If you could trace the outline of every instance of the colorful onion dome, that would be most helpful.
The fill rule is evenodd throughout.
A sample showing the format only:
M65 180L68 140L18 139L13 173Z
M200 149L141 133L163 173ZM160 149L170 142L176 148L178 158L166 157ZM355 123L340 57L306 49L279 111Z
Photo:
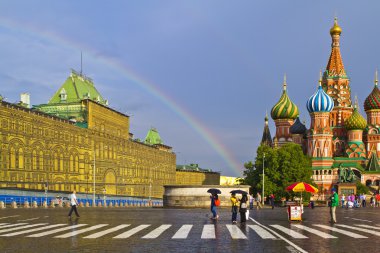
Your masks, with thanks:
M271 111L271 116L273 120L282 119L296 119L299 113L298 108L290 99L287 94L286 89L287 84L286 83L286 75L284 78L283 88L283 92L278 102L274 106Z
M334 20L334 24L332 28L330 30L330 35L336 35L334 34L340 35L342 31L341 27L338 25L337 21L337 17L335 17Z
M307 109L309 113L322 112L331 112L334 106L334 104L333 100L323 89L321 85L321 81L320 79L318 89L308 100L306 104Z
M290 133L293 134L304 134L306 131L307 130L304 124L302 124L299 118L298 116L294 123L289 129Z
M371 93L369 95L365 100L364 105L364 109L365 111L377 109L380 109L380 91L377 84L378 84L377 72L376 70L375 81L375 86Z
M367 124L367 122L364 117L360 114L356 107L355 107L353 112L351 116L344 122L345 128L348 130L363 130L366 128Z

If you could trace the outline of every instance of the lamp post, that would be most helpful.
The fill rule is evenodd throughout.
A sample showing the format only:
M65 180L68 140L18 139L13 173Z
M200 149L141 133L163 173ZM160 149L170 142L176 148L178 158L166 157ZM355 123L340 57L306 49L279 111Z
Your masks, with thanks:
M264 191L265 181L264 183L265 177L264 165L265 157L265 153L263 153L263 169L262 167L263 175L263 180L262 195L262 205L264 205Z

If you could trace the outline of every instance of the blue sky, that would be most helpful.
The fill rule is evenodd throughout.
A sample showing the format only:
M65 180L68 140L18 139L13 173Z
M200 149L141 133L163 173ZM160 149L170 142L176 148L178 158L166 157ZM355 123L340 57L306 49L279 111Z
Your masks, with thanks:
M92 78L100 93L110 101L110 106L131 116L131 130L137 138L143 139L151 126L156 127L167 145L172 146L177 155L177 164L197 163L203 168L210 168L230 176L240 176L243 170L243 163L253 159L262 136L265 112L269 112L281 95L283 75L287 75L288 93L293 102L299 107L301 119L310 122L305 105L307 99L314 93L318 83L319 69L325 69L330 52L331 37L329 33L335 14L343 31L341 39L341 50L344 64L351 81L352 96L357 95L361 106L361 112L365 117L362 104L372 89L375 69L379 67L380 37L378 30L380 19L378 1L305 1L298 0L258 1L195 1L169 1L165 0L137 1L36 1L0 0L0 93L10 102L18 102L20 92L30 92L32 104L46 103L68 76L71 68L80 70L80 52L83 52L83 72ZM270 124L272 136L275 131L272 119Z

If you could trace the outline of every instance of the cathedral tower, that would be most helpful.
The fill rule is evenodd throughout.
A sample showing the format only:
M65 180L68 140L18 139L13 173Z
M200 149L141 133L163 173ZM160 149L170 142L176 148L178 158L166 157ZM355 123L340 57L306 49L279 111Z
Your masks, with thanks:
M375 151L378 157L380 154L380 135L379 131L380 121L380 91L378 87L378 78L376 70L375 79L375 83L374 87L372 91L365 100L364 105L364 109L367 115L367 127L364 133L364 140L368 153L369 158Z
M334 105L334 101L323 89L321 83L322 80L320 78L318 88L316 92L308 99L307 104L307 109L310 113L311 121L310 129L307 136L307 153L312 159L312 167L329 167L333 164L332 141L333 134L329 122L330 114L332 110Z
M270 130L268 124L268 117L266 114L265 119L265 123L263 133L262 139L260 144L263 145L263 144L268 146L271 147L272 147L272 140Z
M284 76L283 91L279 101L274 106L271 111L271 118L275 121L276 129L275 139L274 146L281 146L286 143L292 142L291 134L289 130L299 113L298 108L290 99L287 94L287 89L286 76Z
M344 121L351 116L353 111L351 97L350 80L345 71L340 50L340 37L342 30L337 21L337 18L335 18L333 27L330 30L330 34L332 38L331 52L324 75L323 74L322 86L324 90L334 101L334 107L330 115L329 123L332 128L334 139L333 148L334 148L333 152L334 156L344 156L344 148L346 144L346 132L344 126Z

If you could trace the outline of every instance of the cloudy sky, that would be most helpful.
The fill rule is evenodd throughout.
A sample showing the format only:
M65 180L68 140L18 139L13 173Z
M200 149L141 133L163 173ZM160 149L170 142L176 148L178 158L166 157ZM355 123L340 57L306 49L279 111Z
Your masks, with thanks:
M10 102L18 102L20 92L30 92L32 104L46 103L69 75L72 68L80 71L80 55L83 51L83 72L92 78L100 93L110 101L110 106L131 116L131 130L136 138L144 139L150 127L157 128L166 145L172 146L177 155L177 164L197 163L203 168L210 168L230 176L241 176L243 169L243 163L254 159L262 135L265 113L270 111L281 95L283 75L287 75L289 97L299 106L301 120L306 120L309 127L309 117L305 105L306 101L316 90L320 69L326 68L331 46L330 30L335 14L343 31L341 41L341 50L346 70L351 79L352 96L357 95L364 115L362 104L373 87L374 73L380 62L379 1L314 1L294 0L260 1L197 0L187 1L176 0L102 1L89 0L43 1L0 0L0 94ZM270 123L272 136L275 130L272 119Z

